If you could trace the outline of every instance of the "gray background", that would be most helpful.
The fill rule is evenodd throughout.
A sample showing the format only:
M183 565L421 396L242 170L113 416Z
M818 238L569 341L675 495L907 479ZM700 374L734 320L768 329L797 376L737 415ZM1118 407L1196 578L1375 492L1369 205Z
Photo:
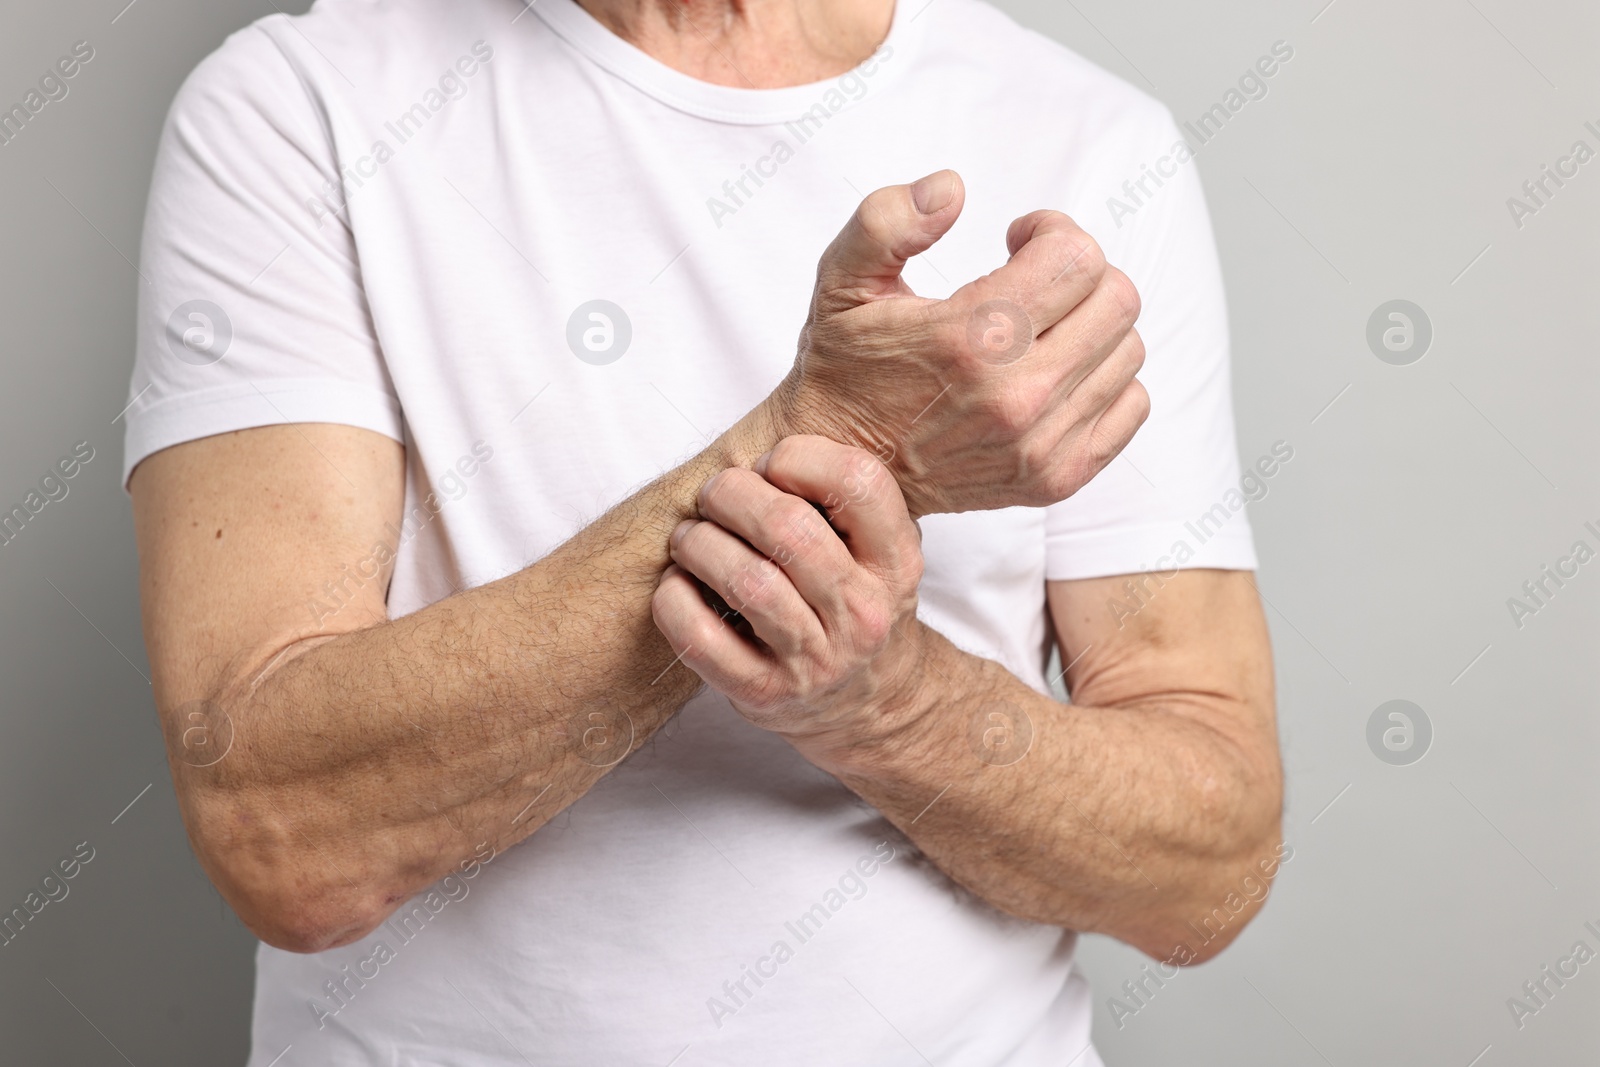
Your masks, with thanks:
M1519 1031L1505 1003L1520 987L1600 923L1600 794L1595 704L1600 562L1590 563L1519 630L1505 602L1580 537L1600 549L1595 422L1600 160L1591 162L1519 230L1505 201L1581 138L1597 149L1600 13L1578 0L1323 1L1007 0L999 5L1164 100L1181 120L1197 118L1279 39L1296 55L1199 155L1229 282L1241 455L1247 462L1285 439L1296 453L1252 511L1277 654L1292 858L1264 914L1219 961L1175 977L1118 1028L1108 1003L1142 959L1122 946L1090 938L1081 954L1096 991L1099 1045L1110 1064L1363 1065L1573 1064L1600 1062L1600 962L1589 965ZM117 483L142 210L160 121L183 75L231 30L276 9L271 0L63 2L6 6L0 19L0 99L17 97L76 40L89 39L97 56L0 157L0 317L7 345L0 401L0 504L9 507L81 439L97 456L0 556L4 640L0 648L0 910L9 910L81 840L97 855L0 957L0 1060L38 1064L240 1064L247 1032L253 941L202 876L182 835L145 678L129 507ZM1368 315L1396 297L1421 305L1435 333L1424 359L1404 367L1380 362L1365 341ZM1402 767L1380 761L1365 740L1369 715L1391 698L1416 702L1434 727L1426 758Z

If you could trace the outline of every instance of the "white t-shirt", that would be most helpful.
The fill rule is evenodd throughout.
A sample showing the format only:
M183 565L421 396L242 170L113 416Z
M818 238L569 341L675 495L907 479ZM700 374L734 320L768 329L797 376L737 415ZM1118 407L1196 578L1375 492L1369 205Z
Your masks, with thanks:
M1167 162L1131 214L1107 211L1180 137L1161 105L976 0L900 5L887 43L855 73L821 84L767 91L717 87L676 73L611 34L571 0L321 0L306 17L273 16L232 36L183 86L162 139L149 208L124 473L152 451L211 434L286 421L343 422L392 436L407 446L407 513L388 602L393 617L532 563L642 484L695 452L764 397L790 367L820 254L866 192L951 166L965 177L968 206L953 232L906 270L916 292L939 297L1004 262L1007 223L1040 206L1068 210L1140 288L1152 416L1128 451L1083 491L1057 507L927 517L920 616L956 643L1046 690L1045 582L1174 566L1254 567L1249 527L1238 498L1224 294L1196 168ZM786 1065L1092 1067L1089 989L1073 968L1074 934L1005 916L954 886L877 813L712 693L702 693L648 744L527 842L442 882L360 943L312 956L260 948L250 1066ZM308 623L338 607L332 597L307 606Z

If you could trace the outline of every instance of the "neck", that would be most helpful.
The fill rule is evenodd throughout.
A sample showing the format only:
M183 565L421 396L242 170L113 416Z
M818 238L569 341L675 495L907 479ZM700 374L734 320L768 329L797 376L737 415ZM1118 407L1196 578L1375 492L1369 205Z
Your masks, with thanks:
M576 0L591 15L617 35L663 63L690 76L714 84L755 89L778 88L809 83L841 75L863 62L887 36L896 0ZM556 4L571 0L542 0Z

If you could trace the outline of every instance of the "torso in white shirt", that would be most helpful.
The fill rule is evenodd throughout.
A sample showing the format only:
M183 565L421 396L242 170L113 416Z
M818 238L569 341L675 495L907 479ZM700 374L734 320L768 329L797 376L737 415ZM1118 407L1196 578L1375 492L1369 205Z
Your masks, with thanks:
M938 297L1003 263L1008 222L1040 206L1072 212L1141 288L1152 416L1125 458L1061 506L925 518L921 617L953 641L1046 689L1045 582L1170 566L1180 541L1183 566L1254 566L1244 514L1201 543L1184 527L1237 484L1222 292L1198 178L1186 163L1117 225L1104 202L1179 140L1161 106L974 0L901 7L886 45L859 71L819 85L764 91L709 86L667 69L610 34L571 1L322 2L305 18L271 18L238 34L192 76L175 106L158 164L144 248L145 290L126 461L204 434L290 420L345 422L401 438L408 447L407 521L394 532L393 616L532 563L641 484L698 450L768 393L790 366L819 255L867 191L952 166L964 176L969 202L955 230L906 271L917 292ZM966 1067L1094 1066L1087 985L1072 970L1073 934L1004 916L951 883L870 807L707 691L583 798L523 843L440 884L359 943L312 956L260 948L251 1066L343 1065L960 1065ZM227 349L215 362L175 358L167 323L192 300L227 316ZM307 616L338 610L338 584Z

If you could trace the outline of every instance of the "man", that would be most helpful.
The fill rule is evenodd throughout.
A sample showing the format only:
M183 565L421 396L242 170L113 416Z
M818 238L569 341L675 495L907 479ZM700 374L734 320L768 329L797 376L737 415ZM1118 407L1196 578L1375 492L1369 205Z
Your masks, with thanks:
M1270 663L1244 516L1184 534L1237 480L1220 275L1194 168L1167 176L1119 228L1095 206L1177 138L1162 108L974 0L756 2L324 0L304 18L274 17L236 35L192 75L172 109L153 181L126 461L140 543L146 633L177 792L196 855L261 945L250 1064L1094 1064L1087 983L1073 971L1074 931L1101 931L1177 964L1209 958L1248 922L1262 895L1222 907L1277 853L1280 793ZM1048 696L1051 644L1059 646L1072 705Z

